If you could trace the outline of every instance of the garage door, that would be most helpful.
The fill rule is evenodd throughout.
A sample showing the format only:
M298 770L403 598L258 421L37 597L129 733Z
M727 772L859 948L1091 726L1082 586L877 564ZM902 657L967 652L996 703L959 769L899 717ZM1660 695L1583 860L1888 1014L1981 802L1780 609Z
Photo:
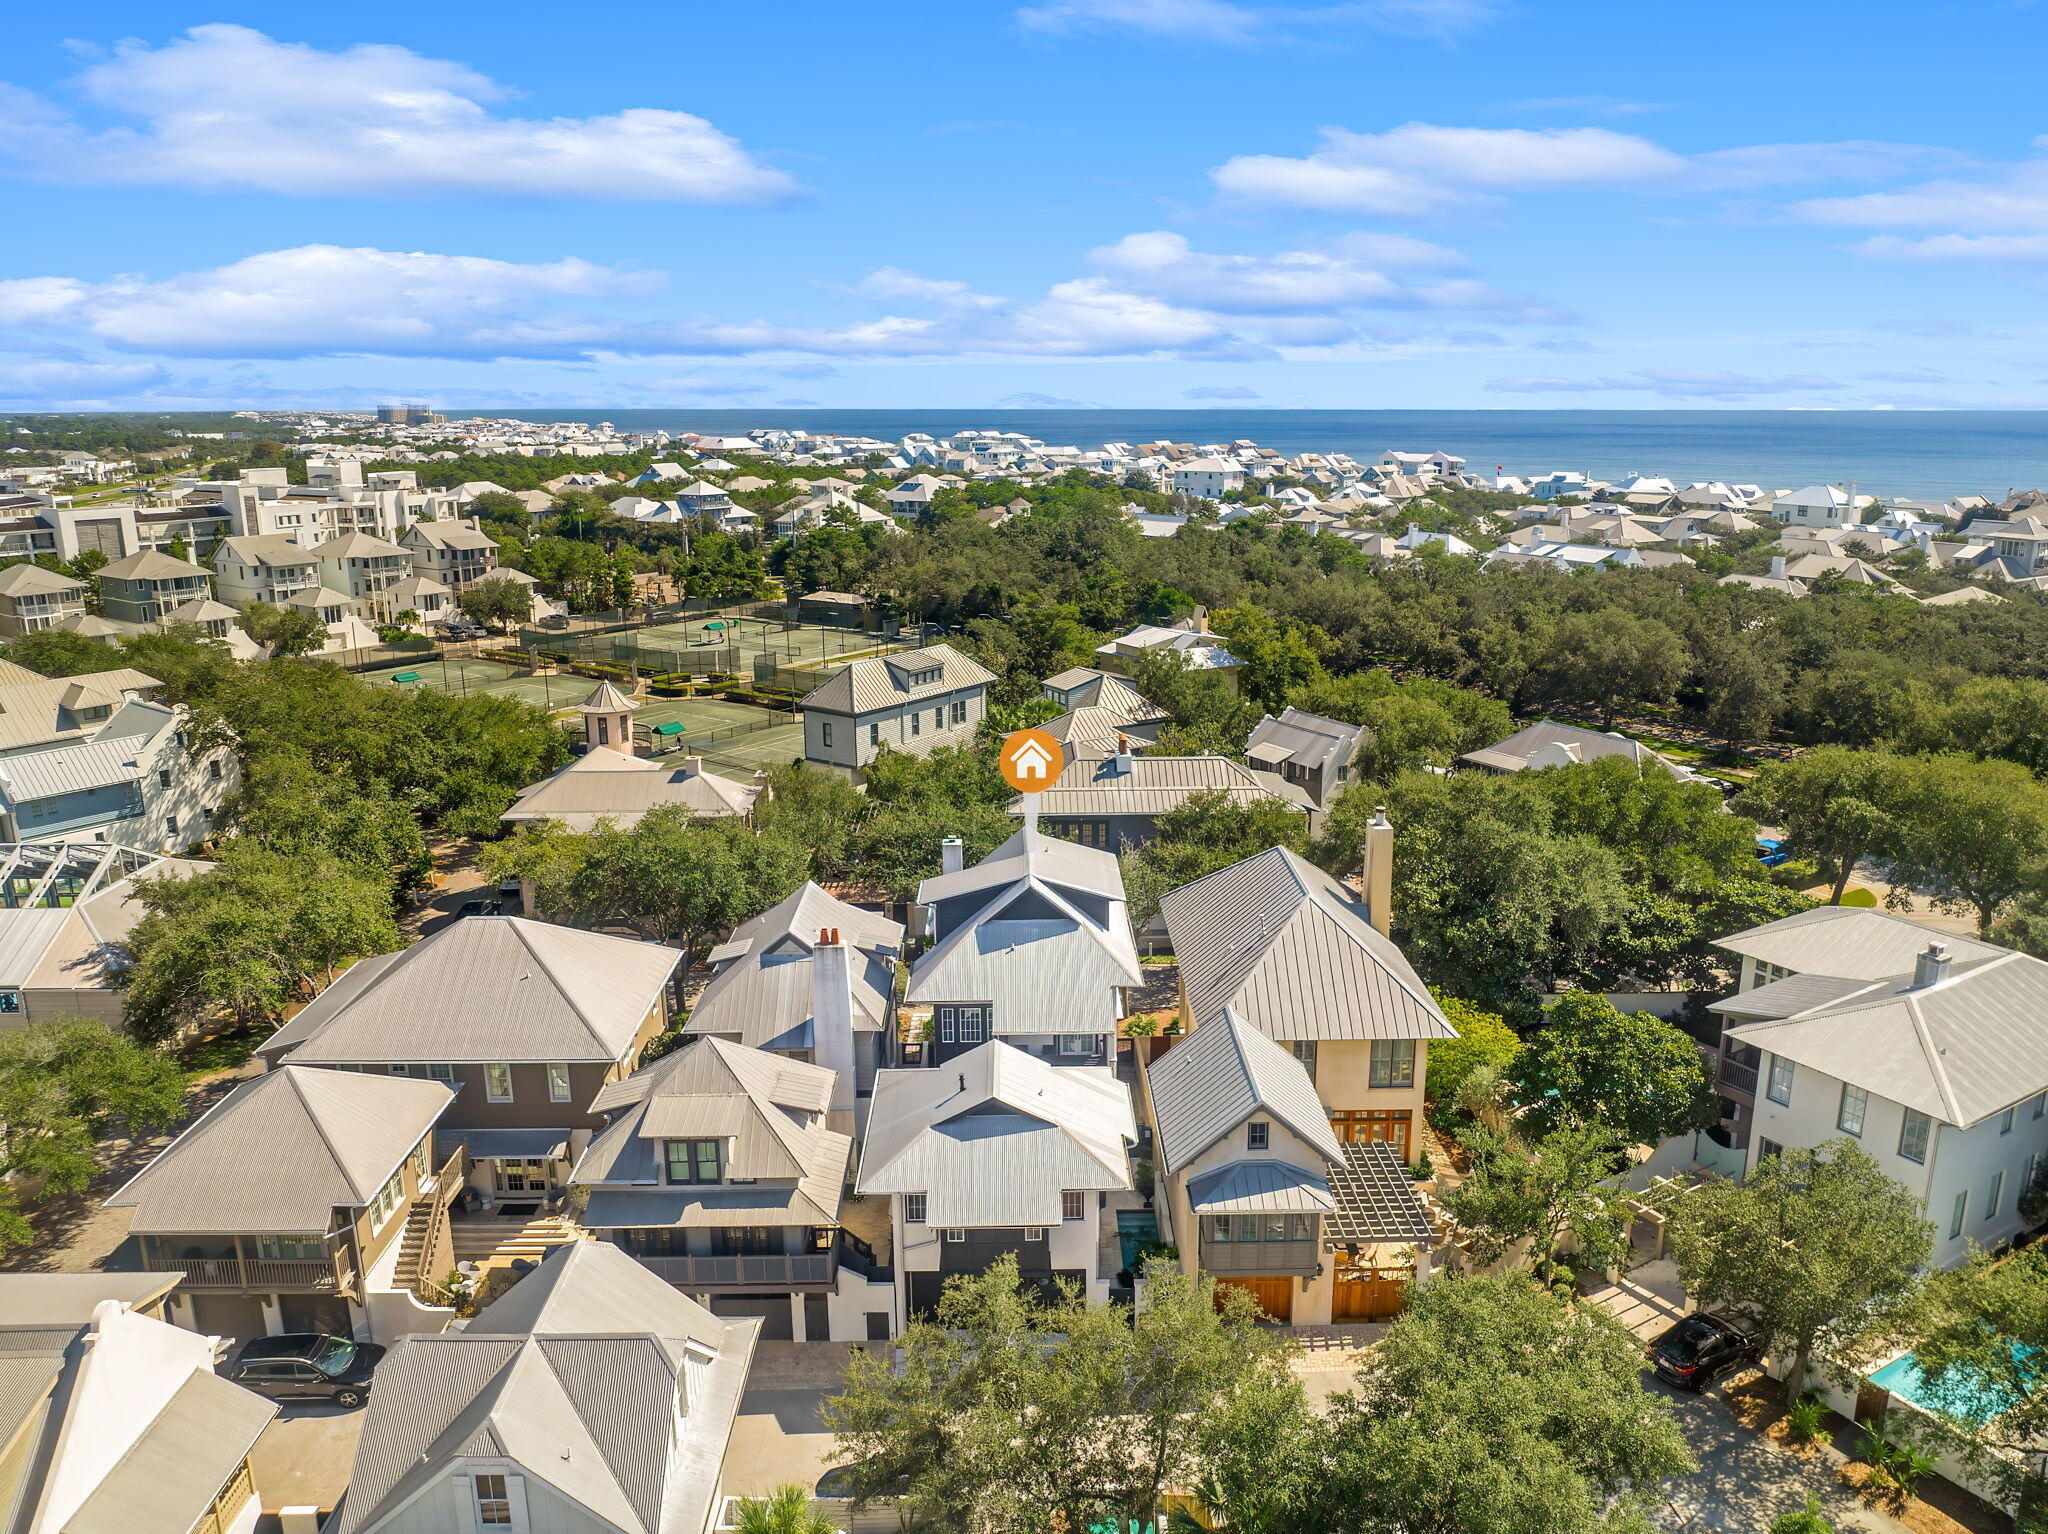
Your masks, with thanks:
M1249 1294L1265 1312L1268 1320L1283 1323L1290 1322L1294 1280L1284 1277L1256 1277L1252 1278L1217 1278L1216 1290L1219 1301L1226 1290L1239 1289Z
M280 1317L283 1331L290 1333L310 1332L347 1337L352 1336L352 1324L348 1302L336 1295L287 1295L279 1295Z
M765 1323L760 1333L761 1341L794 1340L793 1321L790 1301L788 1295L752 1296L714 1296L709 1307L714 1314L723 1317L762 1317Z
M254 1296L241 1295L195 1294L190 1297L194 1318L193 1329L203 1334L220 1336L236 1342L267 1335L261 1302Z

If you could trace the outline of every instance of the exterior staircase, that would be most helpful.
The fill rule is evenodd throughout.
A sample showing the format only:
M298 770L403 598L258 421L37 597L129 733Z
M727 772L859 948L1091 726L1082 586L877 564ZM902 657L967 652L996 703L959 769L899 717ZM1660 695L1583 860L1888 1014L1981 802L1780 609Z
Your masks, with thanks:
M480 1267L509 1266L513 1260L522 1258L538 1264L554 1247L583 1239L581 1232L572 1224L556 1215L544 1215L526 1220L487 1217L455 1219L451 1227L455 1262L474 1262Z

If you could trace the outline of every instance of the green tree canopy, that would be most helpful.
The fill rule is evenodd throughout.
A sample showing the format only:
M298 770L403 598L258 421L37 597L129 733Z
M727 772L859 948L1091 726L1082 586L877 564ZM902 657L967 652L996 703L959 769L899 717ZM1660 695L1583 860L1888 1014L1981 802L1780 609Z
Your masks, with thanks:
M1525 1121L1540 1135L1568 1125L1597 1126L1612 1132L1624 1145L1655 1145L1672 1136L1707 1129L1718 1121L1718 1104L1697 1047L1688 1035L1652 1013L1623 1014L1601 996L1575 991L1556 1000L1512 1073L1522 1089Z

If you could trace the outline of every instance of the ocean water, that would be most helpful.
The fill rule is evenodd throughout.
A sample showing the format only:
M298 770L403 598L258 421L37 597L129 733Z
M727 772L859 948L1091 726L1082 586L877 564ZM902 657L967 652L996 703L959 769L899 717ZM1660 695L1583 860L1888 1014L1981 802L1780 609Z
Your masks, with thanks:
M1861 493L1937 499L1970 492L2002 499L2011 489L2048 486L2048 412L1555 411L1133 410L930 409L926 410L724 409L509 410L475 407L450 412L536 420L610 421L621 428L740 435L751 427L799 427L896 439L916 430L939 434L979 427L1024 431L1049 443L1089 446L1108 441L1254 441L1286 453L1335 450L1371 458L1386 450L1441 450L1464 456L1474 470L1532 474L1561 468L1613 480L1631 472L1787 488L1854 481Z

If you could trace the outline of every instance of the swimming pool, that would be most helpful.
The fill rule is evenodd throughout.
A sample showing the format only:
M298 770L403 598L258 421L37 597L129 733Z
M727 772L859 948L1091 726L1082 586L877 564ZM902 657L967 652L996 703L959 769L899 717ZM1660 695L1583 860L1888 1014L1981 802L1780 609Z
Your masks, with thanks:
M1956 1378L1939 1390L1924 1376L1913 1353L1906 1353L1868 1377L1870 1383L1917 1407L1975 1423L1989 1422L2017 1403L2017 1397L2005 1388L1968 1385ZM2015 1348L2015 1357L2024 1359L2034 1350Z

